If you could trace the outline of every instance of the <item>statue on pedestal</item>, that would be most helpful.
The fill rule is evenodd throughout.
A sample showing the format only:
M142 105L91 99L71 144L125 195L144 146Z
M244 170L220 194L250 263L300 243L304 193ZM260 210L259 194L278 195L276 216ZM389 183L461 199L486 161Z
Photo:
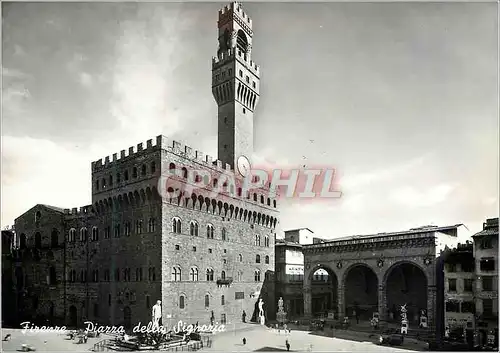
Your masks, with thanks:
M408 324L407 311L406 304L405 304L400 307L401 318L401 334L405 334L405 336L408 332Z
M283 299L281 296L278 302L278 311L276 317L277 317L277 321L281 324L284 324L286 321L286 313L284 310L284 306Z
M260 324L263 325L265 324L265 319L263 306L264 304L264 302L262 298L259 301L258 305L259 309L259 312Z
M156 304L153 306L152 311L152 323L153 328L159 328L159 322L162 316L161 302L159 299Z

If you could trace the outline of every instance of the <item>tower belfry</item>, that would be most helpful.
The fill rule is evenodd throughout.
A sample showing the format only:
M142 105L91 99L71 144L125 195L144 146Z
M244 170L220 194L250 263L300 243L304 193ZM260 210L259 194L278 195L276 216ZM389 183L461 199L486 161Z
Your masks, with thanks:
M250 160L253 153L253 114L259 99L259 67L251 59L251 52L253 35L252 26L252 21L243 10L240 3L234 2L219 11L218 26L218 40L219 44L217 56L213 58L212 67L212 92L218 106L218 159L236 168L237 161L242 155Z

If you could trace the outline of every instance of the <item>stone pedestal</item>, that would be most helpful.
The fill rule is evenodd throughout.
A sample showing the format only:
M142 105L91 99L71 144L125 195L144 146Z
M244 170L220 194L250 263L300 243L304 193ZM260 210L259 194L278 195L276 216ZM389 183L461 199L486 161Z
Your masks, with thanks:
M265 317L264 316L260 316L260 323L261 325L265 325Z

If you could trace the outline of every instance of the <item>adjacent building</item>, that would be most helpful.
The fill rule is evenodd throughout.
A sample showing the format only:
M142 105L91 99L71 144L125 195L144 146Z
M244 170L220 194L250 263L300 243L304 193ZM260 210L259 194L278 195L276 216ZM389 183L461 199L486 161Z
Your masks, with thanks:
M276 300L283 298L285 310L288 314L288 318L296 318L304 315L304 299L303 294L304 264L303 245L324 242L321 238L314 237L314 232L308 228L298 228L300 229L287 230L283 239L277 239L275 247L275 255L276 259L275 270L275 282ZM313 281L318 294L314 299L317 311L324 312L331 294L331 289L328 285L329 281L327 272L319 269Z
M449 338L466 339L472 340L475 324L475 264L472 241L464 244L458 244L457 248L448 249L443 253L444 269L444 295L445 303L444 322L446 326L446 334Z
M498 257L499 245L498 241L499 227L498 218L487 219L483 226L483 230L473 236L474 244L475 272L476 278L475 287L475 304L477 319L476 326L482 333L482 342L494 339L498 347Z
M239 162L251 159L253 148L253 115L259 99L260 81L260 68L252 59L251 50L254 34L251 20L239 3L231 3L218 13L218 51L212 62L212 92L218 106L218 161L190 147L162 136L91 163L92 203L83 207L70 209L38 204L14 220L18 235L14 279L16 292L22 294L16 307L19 311L19 318L77 326L88 320L103 324L130 326L150 321L152 307L158 299L162 301L163 324L175 323L179 320L203 324L211 322L226 323L240 321L245 311L247 321L254 318L259 299L263 297L267 314L274 312L274 251L276 229L279 225L277 200L270 197L266 186L246 193L242 190L246 168L238 168ZM193 185L201 181L200 170L207 182L203 188ZM213 197L213 188L221 190Z

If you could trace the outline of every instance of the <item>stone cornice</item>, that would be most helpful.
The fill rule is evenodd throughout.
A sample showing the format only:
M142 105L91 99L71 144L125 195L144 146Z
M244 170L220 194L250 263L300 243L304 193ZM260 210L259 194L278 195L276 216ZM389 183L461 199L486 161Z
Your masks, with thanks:
M433 234L426 233L424 234L415 234L392 236L383 236L348 240L334 241L326 243L307 245L303 246L304 253L315 254L313 253L336 252L355 252L367 250L378 250L396 248L413 248L435 246L435 238Z

